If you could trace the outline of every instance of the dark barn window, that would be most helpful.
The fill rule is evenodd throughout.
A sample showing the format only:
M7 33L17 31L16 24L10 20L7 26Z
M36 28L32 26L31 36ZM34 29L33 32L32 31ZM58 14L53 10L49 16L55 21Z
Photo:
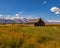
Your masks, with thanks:
M40 18L39 21L34 24L34 26L45 26L45 22Z

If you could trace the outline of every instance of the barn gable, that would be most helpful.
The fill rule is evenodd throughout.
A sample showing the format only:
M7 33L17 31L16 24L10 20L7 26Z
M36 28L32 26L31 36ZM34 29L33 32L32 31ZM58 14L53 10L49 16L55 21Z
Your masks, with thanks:
M41 24L45 25L44 21L40 18L41 19L37 18L39 19L28 19L28 22L24 24L26 25L37 26L41 26L39 25L43 26Z

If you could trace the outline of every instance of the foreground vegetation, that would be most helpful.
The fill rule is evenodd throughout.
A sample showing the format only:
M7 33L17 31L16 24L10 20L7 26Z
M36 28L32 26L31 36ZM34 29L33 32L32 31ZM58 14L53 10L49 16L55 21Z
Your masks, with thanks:
M0 48L60 48L60 26L55 26L57 25L53 26L48 26L36 27L32 27L20 25L0 25Z

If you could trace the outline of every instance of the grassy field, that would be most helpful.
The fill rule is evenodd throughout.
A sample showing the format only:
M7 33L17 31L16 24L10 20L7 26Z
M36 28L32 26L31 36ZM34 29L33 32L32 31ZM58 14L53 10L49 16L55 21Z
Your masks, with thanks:
M35 27L30 27L32 26L28 27L30 26L16 25L0 25L0 48L60 48L60 25L56 26L57 25L53 26L49 26Z

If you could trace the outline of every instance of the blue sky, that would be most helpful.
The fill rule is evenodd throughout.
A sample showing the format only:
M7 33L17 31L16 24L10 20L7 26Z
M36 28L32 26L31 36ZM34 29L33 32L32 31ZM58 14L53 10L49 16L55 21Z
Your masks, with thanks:
M60 0L0 0L0 16L3 16L4 18L6 16L8 17L8 15L11 15L12 16L12 15L14 16L15 14L21 14L21 17L31 17L34 18L34 17L39 17L39 18L41 17L41 18L43 18L44 20L60 20ZM53 12L55 9L58 8L59 12L57 11L56 12ZM51 9L52 9L52 12ZM57 12L57 14L56 13ZM55 8L54 7L55 7ZM53 8L53 9L52 8ZM4 16L5 15L5 16Z

